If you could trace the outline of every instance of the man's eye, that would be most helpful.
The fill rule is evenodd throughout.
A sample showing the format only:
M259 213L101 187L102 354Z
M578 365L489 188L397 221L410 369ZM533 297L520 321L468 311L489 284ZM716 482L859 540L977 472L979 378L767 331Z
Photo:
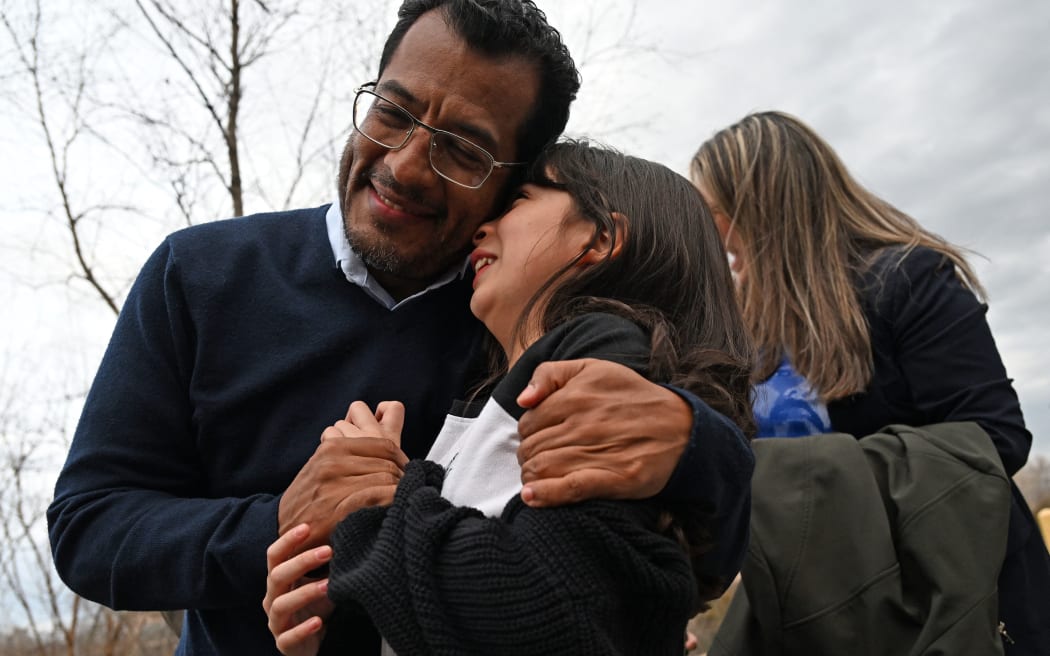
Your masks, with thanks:
M454 139L449 141L448 150L449 155L460 165L468 167L479 167L484 165L485 161L481 153L475 148L463 142Z
M376 104L372 110L377 119L388 125L395 125L400 126L409 124L411 121L401 110L391 105Z

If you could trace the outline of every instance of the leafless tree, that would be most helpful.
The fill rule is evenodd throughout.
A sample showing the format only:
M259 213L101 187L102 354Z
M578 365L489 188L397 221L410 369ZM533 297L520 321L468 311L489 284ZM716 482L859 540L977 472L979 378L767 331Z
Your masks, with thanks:
M40 0L34 0L21 26L5 4L0 12L0 19L12 45L13 58L29 84L28 100L18 100L42 134L45 155L49 163L53 186L60 208L58 212L66 224L71 243L76 276L84 280L115 315L118 310L117 294L97 274L94 259L85 242L84 227L90 219L101 213L126 209L102 204L87 204L77 197L71 182L71 153L84 140L93 135L85 94L89 83L93 61L89 54L91 46L80 48L75 56L59 65L46 60L43 29L44 19ZM112 35L102 34L99 40L103 42Z
M606 2L590 1L567 4L551 5L552 23L561 27L583 79L582 101L573 109L572 133L586 136L602 141L613 141L644 150L645 141L642 137L662 116L659 90L643 88L624 88L620 81L628 71L644 70L648 67L672 67L697 54L673 51L661 44L659 34L646 33L639 26L639 15L643 9L636 0Z
M120 18L150 51L157 67L156 83L149 85L129 75L128 82L140 92L112 103L124 109L138 124L154 168L165 172L179 213L187 224L228 213L215 206L212 190L216 181L235 216L246 214L251 196L257 197L261 209L278 209L292 205L305 178L332 178L331 156L348 131L346 76L368 68L377 34L384 33L389 14L390 0L265 0L222 0L208 8L171 0L135 0L137 15Z
M45 512L50 496L45 473L50 469L50 452L65 448L62 428L66 403L61 396L35 403L25 403L21 395L14 393L21 387L5 367L0 378L0 487L4 492L0 497L0 587L5 591L6 621L21 618L16 627L0 637L0 656L19 654L39 656L105 654L149 654L170 653L175 648L172 635L148 630L151 626L163 625L157 613L118 613L83 599L67 589L54 571L46 537Z
M222 12L199 12L196 7L165 0L135 0L135 5L167 55L183 74L183 79L196 102L192 106L203 112L209 129L200 135L176 118L179 113L164 116L143 112L140 117L148 126L167 129L169 139L184 140L192 156L182 161L169 160L166 164L179 171L203 165L219 179L230 198L234 215L244 215L240 127L241 107L244 96L244 73L267 55L275 37L299 11L299 2L284 7L258 0L243 3L239 0L229 0ZM183 198L185 179L178 177L177 198ZM214 134L221 145L219 149L211 148Z

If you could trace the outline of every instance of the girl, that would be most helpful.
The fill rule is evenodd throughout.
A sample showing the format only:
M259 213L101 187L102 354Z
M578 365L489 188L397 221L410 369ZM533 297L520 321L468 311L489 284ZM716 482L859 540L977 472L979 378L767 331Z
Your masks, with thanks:
M583 143L559 143L544 151L504 215L479 227L470 260L475 273L471 310L485 323L498 347L485 402L473 413L470 402L449 417L428 458L407 464L391 506L358 511L342 522L333 537L334 556L328 580L286 590L329 555L325 546L272 566L265 605L279 647L286 653L314 653L318 645L325 586L337 609L328 621L323 651L342 653L359 644L362 610L396 653L605 654L681 654L686 621L729 583L702 576L702 558L712 541L705 509L646 502L593 501L562 508L532 509L520 500L516 423L524 410L515 402L540 362L585 357L609 359L691 391L745 429L750 427L749 375L750 349L736 305L724 251L710 215L688 181L662 166ZM346 420L326 430L326 437L397 434L397 405L384 405L375 416L356 403ZM271 554L289 554L297 536L285 535L271 549Z
M778 111L750 115L718 133L700 147L690 167L693 180L710 207L730 255L743 316L757 348L755 416L760 436L788 436L834 431L864 437L889 424L923 425L962 421L975 421L991 438L1009 477L1026 462L1032 439L985 318L984 291L959 249L920 226L915 220L857 184L828 144L798 119ZM1050 564L1028 508L1014 486L1006 560L999 576L1001 633L1008 653L1050 654L1049 605L1044 591L1050 588Z

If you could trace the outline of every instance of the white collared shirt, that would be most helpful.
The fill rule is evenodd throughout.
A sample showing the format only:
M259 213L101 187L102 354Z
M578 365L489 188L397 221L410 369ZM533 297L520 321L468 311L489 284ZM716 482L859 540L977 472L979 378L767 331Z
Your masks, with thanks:
M336 264L342 270L348 281L360 287L374 300L389 310L395 310L411 300L463 277L468 270L469 259L462 264L454 267L438 278L423 290L400 301L395 300L370 273L360 255L353 251L346 237L340 204L337 199L329 208L326 214L327 233Z

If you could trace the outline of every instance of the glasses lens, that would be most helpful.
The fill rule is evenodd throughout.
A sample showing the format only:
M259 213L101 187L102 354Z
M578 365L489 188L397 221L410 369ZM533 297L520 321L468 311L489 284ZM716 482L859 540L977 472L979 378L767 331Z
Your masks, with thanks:
M400 148L406 141L412 130L414 122L412 117L399 107L367 91L362 91L357 94L354 106L354 124L357 130L370 139L388 148Z
M458 136L444 132L435 132L432 138L431 163L439 173L455 182L468 187L478 187L485 182L493 167L493 159L487 151Z

